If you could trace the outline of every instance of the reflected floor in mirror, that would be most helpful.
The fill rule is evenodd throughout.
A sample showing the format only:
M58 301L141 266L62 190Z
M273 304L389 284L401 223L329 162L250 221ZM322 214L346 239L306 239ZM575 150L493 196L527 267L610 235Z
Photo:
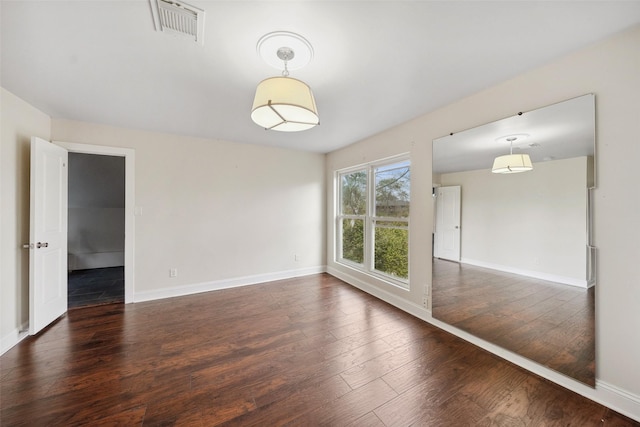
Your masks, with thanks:
M542 364L591 386L595 386L595 363L594 300L595 288L585 289L440 259L434 259L433 266L434 287L432 312L434 317L460 329Z

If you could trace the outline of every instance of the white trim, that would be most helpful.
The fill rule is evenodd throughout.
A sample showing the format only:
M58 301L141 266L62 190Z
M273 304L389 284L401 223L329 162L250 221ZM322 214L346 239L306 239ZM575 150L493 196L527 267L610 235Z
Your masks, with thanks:
M599 399L592 399L612 409L637 421L640 421L640 396L629 392L620 388L599 380L596 380L596 389L606 396Z
M349 284L386 302L412 315L428 322L431 317L430 311L421 305L416 304L404 298L398 296L361 280L345 272L332 267L327 267L327 273L344 281ZM406 291L409 289L397 286L398 288ZM362 274L366 274L359 270L356 270Z
M512 273L528 277L569 285L586 289L588 287L586 279L579 279L571 277L551 274L529 270L521 269L514 267L491 263L465 258L460 258L461 263L504 272Z
M15 329L11 331L0 340L0 356L2 355L12 348L29 335L28 330L29 330L28 321L22 324L20 329Z
M514 364L598 403L635 420L640 421L640 396L619 388L597 379L595 389L517 354L454 327L432 317L431 312L423 307L381 289L334 268L328 267L327 272L351 285L368 293L406 312L462 339L494 354Z
M68 252L68 271L87 269L109 267L119 267L124 265L124 258L125 254L124 251L120 251L114 252L92 252L78 253Z
M135 150L128 148L95 145L57 141L52 142L65 148L70 152L125 157L125 274L125 303L130 303L134 301L135 285L135 218L134 214L135 208Z
M302 269L277 272L212 281L174 287L157 290L138 292L134 294L133 302L140 302L190 295L205 292L258 284L267 282L315 274L323 273L327 270L325 266L319 266Z
M334 262L350 267L360 272L390 283L401 288L408 289L410 278L400 278L376 269L374 264L374 238L377 222L391 221L400 222L406 222L406 228L408 236L410 229L410 217L378 217L374 215L376 198L375 189L376 169L380 167L403 163L411 170L411 157L409 152L404 152L396 155L333 171L335 188L333 193L335 197L334 208L334 236L333 258ZM366 175L366 204L365 213L360 215L342 214L342 176L363 171ZM364 237L363 264L356 263L342 257L343 250L342 241L342 223L343 219L351 219L362 220L364 228L363 233Z
M561 386L636 420L640 421L640 396L610 385L602 381L596 379L596 387L593 388L517 354L500 347L431 317L425 320L433 325L453 334L502 358Z

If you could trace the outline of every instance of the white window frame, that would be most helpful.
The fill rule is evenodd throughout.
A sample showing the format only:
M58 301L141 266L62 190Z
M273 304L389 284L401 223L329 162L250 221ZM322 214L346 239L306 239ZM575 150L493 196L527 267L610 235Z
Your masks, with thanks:
M375 269L374 260L375 233L376 223L389 221L394 222L405 222L408 235L410 237L410 217L377 217L373 215L375 211L375 177L374 172L376 168L397 163L408 162L410 171L411 167L410 157L406 154L383 159L335 171L336 187L335 196L335 246L334 259L336 263L349 267L405 289L409 289L410 269L406 280ZM366 197L366 211L364 215L342 215L342 176L359 171L365 171L367 176ZM342 257L342 222L346 219L364 220L363 264L361 264ZM407 262L409 263L409 248L407 248L408 254ZM392 228L406 228L400 226Z

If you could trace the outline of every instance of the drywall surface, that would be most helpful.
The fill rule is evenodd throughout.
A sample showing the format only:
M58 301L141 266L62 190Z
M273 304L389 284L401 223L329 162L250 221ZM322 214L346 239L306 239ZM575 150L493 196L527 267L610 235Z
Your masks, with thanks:
M514 271L567 284L586 287L586 277L588 157L575 158L536 163L532 171L518 174L494 174L488 169L442 174L439 182L444 186L461 185L461 261L482 266L490 266L507 271Z
M593 193L594 225L593 243L598 247L596 298L597 370L598 387L590 396L606 399L612 389L621 399L620 407L628 403L636 418L640 419L640 342L637 338L640 327L640 281L638 271L640 251L640 192L637 187L640 180L640 170L637 166L640 150L637 138L640 133L640 48L640 26L542 67L504 82L328 155L327 160L327 258L328 270L351 278L414 305L420 304L431 279L431 234L433 225L431 152L432 140L462 130L589 93L594 93L596 98L596 188ZM335 262L335 190L335 170L406 151L410 151L412 170L411 197L410 266L411 291L403 294L374 279L355 273Z
M129 148L135 150L135 300L150 299L208 289L207 284L218 287L242 277L263 278L273 274L294 275L313 269L319 271L324 268L324 155L306 152L118 128L88 123L55 119L52 124L52 137L55 141ZM172 269L177 271L177 277L169 277Z
M51 120L49 116L41 112L6 90L0 88L1 107L0 190L0 255L1 262L0 275L0 317L1 321L0 336L2 342L1 353L16 342L19 332L27 326L29 317L28 272L29 251L22 248L22 244L29 242L29 196L30 142L31 136L37 136L46 140L50 139Z

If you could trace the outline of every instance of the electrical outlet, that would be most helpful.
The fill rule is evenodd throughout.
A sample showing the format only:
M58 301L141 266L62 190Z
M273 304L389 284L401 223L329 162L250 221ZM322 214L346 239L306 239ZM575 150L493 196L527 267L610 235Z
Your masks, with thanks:
M177 268L171 268L170 270L170 274L169 274L171 278L173 278L177 277L178 273Z

